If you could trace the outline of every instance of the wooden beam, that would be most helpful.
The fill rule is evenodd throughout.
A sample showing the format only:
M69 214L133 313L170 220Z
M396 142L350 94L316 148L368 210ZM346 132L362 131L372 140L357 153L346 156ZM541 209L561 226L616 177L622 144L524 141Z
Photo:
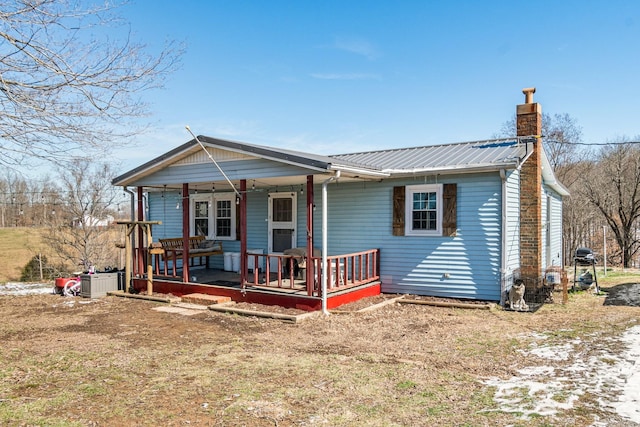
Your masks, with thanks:
M144 235L142 229L138 229L137 242L137 249L134 255L136 261L134 265L134 274L142 276L144 269L144 261L143 257L144 255L143 251L144 243ZM137 187L137 221L144 221L143 187Z
M247 214L247 192L246 179L242 179L240 182L240 192L241 196L239 200L240 214L240 228L241 226L240 250L241 254L240 259L240 275L241 287L244 288L247 280ZM257 265L253 266L257 268Z
M182 190L182 226L183 248L182 254L183 264L183 282L189 282L190 277L189 266L189 239L190 235L189 226L190 215L189 210L189 183L183 183Z
M308 175L307 178L306 192L307 224L306 226L307 230L307 252L306 267L305 271L306 275L307 295L313 296L315 277L315 266L312 260L313 255L314 243L313 229L314 229L313 207L314 203L314 194L313 189L314 179L313 175Z
M150 251L151 246L152 242L152 237L151 224L141 224L140 226L146 231L147 241L147 250L146 254L147 260L147 295L153 295L153 280L152 261L152 257Z

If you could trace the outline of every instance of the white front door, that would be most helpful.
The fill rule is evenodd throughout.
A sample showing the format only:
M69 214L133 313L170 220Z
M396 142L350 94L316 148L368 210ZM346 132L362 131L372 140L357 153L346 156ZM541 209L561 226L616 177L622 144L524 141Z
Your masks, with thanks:
M297 222L296 219L297 193L293 192L288 193L269 193L268 235L268 253L282 253L284 250L295 247L297 242L296 233Z

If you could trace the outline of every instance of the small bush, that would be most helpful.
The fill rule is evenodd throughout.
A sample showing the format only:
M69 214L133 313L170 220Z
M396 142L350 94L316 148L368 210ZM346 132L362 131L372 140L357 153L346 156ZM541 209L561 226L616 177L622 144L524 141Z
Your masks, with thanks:
M42 280L52 280L64 274L65 270L63 267L49 264L47 257L36 255L23 267L20 278L20 282L30 282ZM41 266L42 264L42 279L40 276Z

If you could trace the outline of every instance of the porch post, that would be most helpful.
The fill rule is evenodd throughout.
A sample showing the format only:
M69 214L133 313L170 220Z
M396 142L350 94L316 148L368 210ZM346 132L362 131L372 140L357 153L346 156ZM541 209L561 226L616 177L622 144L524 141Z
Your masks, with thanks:
M189 183L183 183L182 190L182 226L183 248L182 256L183 268L183 282L189 282L190 275L189 274L189 226Z
M142 229L138 228L137 239L138 243L135 252L136 261L134 264L134 275L138 275L141 278L144 273L144 233ZM137 187L137 221L144 221L144 214L143 191L143 187Z
M315 266L312 261L314 245L313 232L314 223L313 212L314 197L313 190L313 175L307 175L307 185L306 192L307 196L306 200L307 214L307 248L306 271L306 276L307 292L309 296L313 295L314 288Z
M327 190L328 184L339 179L341 173L339 169L334 175L323 181L322 186L322 273L321 288L322 308L323 314L328 315L329 313L327 306L328 302L327 289L327 283L330 276L330 272L327 259L328 253L328 197Z
M240 259L240 275L241 287L244 288L247 277L247 202L246 179L242 179L240 182L240 191L241 197L239 198L240 216L240 250L241 254Z

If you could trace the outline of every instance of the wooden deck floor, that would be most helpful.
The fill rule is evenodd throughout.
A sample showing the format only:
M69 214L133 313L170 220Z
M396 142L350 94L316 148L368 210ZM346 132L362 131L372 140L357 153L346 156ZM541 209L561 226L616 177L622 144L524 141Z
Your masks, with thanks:
M190 283L213 285L241 289L240 278L240 274L236 272L210 268L197 268L191 267L190 272ZM261 285L247 285L246 288L249 289L277 291L289 294L306 294L306 284L305 280L295 279L292 288L290 278L282 278L282 286L278 286L277 274L273 273L270 274L270 280L268 284L264 283L265 274L261 272L260 277ZM154 280L169 280L180 281L179 279L169 278L162 276L154 276Z

